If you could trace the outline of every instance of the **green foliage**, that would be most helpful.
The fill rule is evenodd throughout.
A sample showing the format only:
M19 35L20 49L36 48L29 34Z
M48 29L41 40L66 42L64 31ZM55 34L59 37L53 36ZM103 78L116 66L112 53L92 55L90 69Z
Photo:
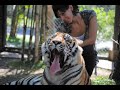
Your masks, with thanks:
M6 39L7 43L14 45L16 46L14 47L21 47L22 45L23 40L23 36L21 35L16 35L16 37L9 37L9 36L8 34ZM29 38L30 37L26 36L25 43L25 47L28 47L29 45ZM32 40L32 45L34 45L34 40Z
M114 28L114 24L115 10L114 10L112 5L112 9L108 9L111 8L107 6L106 8L106 4L104 7L100 7L93 5L89 6L91 5L80 5L79 11L80 10L81 11L87 9L88 11L90 7L92 11L93 10L96 12L97 16L98 28L97 39L100 40L104 41L109 40L113 37Z
M32 8L32 5L25 5L25 8L28 9L28 8Z
M45 69L46 66L45 65L43 61L44 60L41 60L39 61L32 66L32 69L41 69L39 68Z
M29 27L30 25L30 9L32 9L32 5L25 5L25 12L24 14L24 10L20 8L23 8L23 5L19 5L19 10L17 11L21 13L17 14L18 18L18 22L19 26L23 26L24 22L24 17L25 19L25 20L28 19L27 24L28 22ZM27 18L27 14L29 8L29 13L28 18Z
M7 17L7 26L11 26L11 18Z
M20 38L13 37L9 37L7 40L8 42L13 43L20 44Z
M115 85L115 82L114 81L109 79L108 77L104 76L99 76L94 79L96 80L92 80L92 85Z
M89 10L90 6L88 5L78 5L79 7L79 11L88 10Z
M21 38L15 37L10 37L7 35L6 41L8 42L6 43L12 44L13 46L13 43L16 47L20 47L22 45L22 41Z

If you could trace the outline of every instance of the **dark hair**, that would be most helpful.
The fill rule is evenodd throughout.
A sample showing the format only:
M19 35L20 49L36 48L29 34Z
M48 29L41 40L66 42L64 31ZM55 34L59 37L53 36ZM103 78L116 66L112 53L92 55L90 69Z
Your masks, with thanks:
M58 11L58 10L62 12L65 12L69 7L69 5L52 5L52 8L54 13L57 19L58 17L57 13ZM77 15L75 14L79 12L78 6L76 5L72 5L73 7L73 15Z

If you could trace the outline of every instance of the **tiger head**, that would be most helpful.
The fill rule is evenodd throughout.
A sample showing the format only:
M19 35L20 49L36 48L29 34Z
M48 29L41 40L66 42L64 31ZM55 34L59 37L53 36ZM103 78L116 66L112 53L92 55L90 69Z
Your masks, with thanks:
M57 32L49 38L48 39L47 41L42 44L42 54L44 62L49 69L50 69L50 73L52 73L54 75L61 72L61 71L65 70L71 66L73 66L79 63L83 63L80 60L79 56L81 55L83 50L78 44L75 38L66 33Z

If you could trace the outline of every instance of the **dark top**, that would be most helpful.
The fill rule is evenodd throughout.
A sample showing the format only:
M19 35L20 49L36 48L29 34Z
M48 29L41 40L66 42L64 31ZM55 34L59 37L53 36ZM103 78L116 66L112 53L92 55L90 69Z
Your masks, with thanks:
M96 14L93 10L85 10L81 12L80 13L86 25L86 29L85 33L84 40L88 38L89 36L88 31L89 33L89 23L92 17L97 15ZM83 47L84 51L84 54L92 54L93 56L93 53L96 53L96 49L94 44L92 45L85 46Z
M93 10L83 10L85 11L81 11L80 13L86 25L85 38L85 39L89 37L88 35L89 27L89 23L92 17L97 15L96 14Z

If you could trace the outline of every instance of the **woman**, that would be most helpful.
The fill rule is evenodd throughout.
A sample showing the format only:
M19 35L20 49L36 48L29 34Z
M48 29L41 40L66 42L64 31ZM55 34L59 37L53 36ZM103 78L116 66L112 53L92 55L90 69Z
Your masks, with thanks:
M72 36L77 38L78 39L83 40L83 43L79 46L83 47L83 55L85 62L87 71L88 71L89 76L91 76L94 68L96 64L97 58L97 53L95 49L95 44L97 32L97 24L96 13L92 10L86 10L79 12L78 6L76 5L52 5L52 8L54 13L57 18L58 18L59 22L61 21L61 27L60 24L55 26L59 29L56 30L63 32L68 33ZM65 28L64 30L62 27L62 26Z

